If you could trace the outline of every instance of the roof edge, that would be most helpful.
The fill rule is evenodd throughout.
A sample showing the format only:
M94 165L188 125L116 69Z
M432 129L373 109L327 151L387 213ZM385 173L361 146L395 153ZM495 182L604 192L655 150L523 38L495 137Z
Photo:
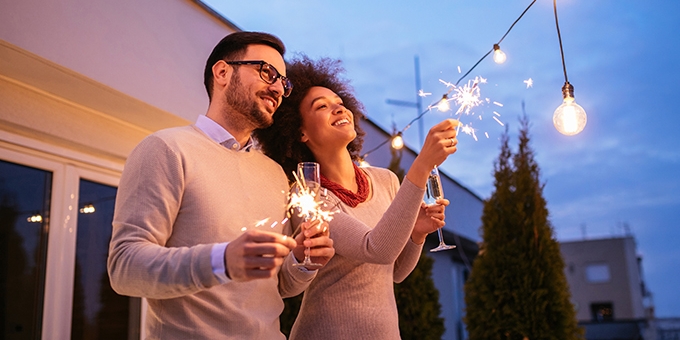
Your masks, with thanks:
M229 28L235 31L244 31L240 28L235 24L216 11L209 5L203 1L201 0L190 0L220 21L224 24Z

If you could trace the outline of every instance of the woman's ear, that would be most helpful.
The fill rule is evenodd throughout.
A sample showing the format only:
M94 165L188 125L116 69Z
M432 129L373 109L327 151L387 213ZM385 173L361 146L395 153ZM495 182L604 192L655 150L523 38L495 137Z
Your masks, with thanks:
M301 135L300 141L303 143L307 143L305 142L309 141L309 139L304 133L304 131Z

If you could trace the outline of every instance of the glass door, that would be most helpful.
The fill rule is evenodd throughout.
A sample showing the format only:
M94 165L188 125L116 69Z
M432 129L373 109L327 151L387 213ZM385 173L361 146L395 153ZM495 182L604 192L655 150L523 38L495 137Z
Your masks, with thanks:
M13 149L4 149L0 144L0 339L140 339L142 299L118 295L110 287L106 267L117 184L119 173L72 160Z
M46 260L52 177L51 172L33 168L0 160L0 337L4 339L33 339L39 337L41 329Z
M78 210L73 299L71 335L71 339L130 339L139 338L139 313L140 299L118 295L110 287L106 264L112 232L111 226L113 215L116 192L116 187L106 185L83 179L79 180L79 189Z

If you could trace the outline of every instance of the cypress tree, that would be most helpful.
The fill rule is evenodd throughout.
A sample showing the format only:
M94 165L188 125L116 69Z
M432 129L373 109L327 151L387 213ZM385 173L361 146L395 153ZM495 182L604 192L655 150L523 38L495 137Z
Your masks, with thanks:
M420 259L414 270L403 282L394 285L395 293L399 316L399 325L401 338L405 340L411 339L426 340L433 340L440 339L445 332L444 319L440 317L441 310L441 306L439 302L439 293L432 279L432 267L434 260L422 253Z
M514 156L510 148L507 128L501 139L501 152L494 166L494 191L489 199L485 201L482 219L483 240L479 254L473 264L471 274L465 285L466 316L465 321L471 339L582 339L582 330L578 328L574 308L570 301L570 293L564 273L564 263L548 217L546 202L542 194L544 185L540 183L540 171L530 144L528 117L524 116L520 121L518 152Z

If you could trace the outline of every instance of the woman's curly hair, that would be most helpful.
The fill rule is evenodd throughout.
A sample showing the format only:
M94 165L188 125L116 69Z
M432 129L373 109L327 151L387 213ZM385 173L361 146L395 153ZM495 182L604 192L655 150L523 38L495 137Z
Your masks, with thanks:
M324 58L315 61L304 55L297 55L294 59L287 64L287 76L292 82L294 87L290 96L283 99L282 103L273 116L273 123L269 128L255 130L253 135L265 154L281 165L290 180L294 180L293 174L296 170L298 162L316 161L315 157L305 143L301 142L302 117L299 110L300 104L310 88L317 86L328 88L341 98L345 107L353 113L354 128L357 134L356 138L348 144L347 148L353 160L359 159L365 133L359 125L360 121L365 118L363 105L355 98L353 90L346 79L339 77L345 71L339 60Z

